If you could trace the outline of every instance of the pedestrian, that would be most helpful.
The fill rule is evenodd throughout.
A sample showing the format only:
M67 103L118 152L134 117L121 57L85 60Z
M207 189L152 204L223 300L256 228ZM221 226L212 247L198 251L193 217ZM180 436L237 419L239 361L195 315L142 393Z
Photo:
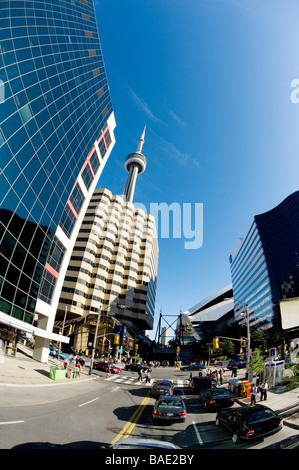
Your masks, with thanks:
M64 369L66 369L68 364L68 360L65 356L64 363Z
M249 404L254 405L256 404L256 398L258 391L258 387L255 385L253 385L251 389L251 403Z
M150 372L149 369L146 373L146 378L145 382L148 383L150 382Z
M142 372L140 367L138 370L138 381L141 381L142 383Z
M79 379L80 376L80 366L81 368L80 364L79 359L76 364L76 372Z
M191 382L193 377L192 372L190 372L189 379L190 383Z
M111 375L111 368L110 364L108 364L106 378L110 377Z
M260 401L263 401L263 398L266 402L267 398L267 392L269 387L268 386L268 382L266 381L262 383L260 387L261 394Z
M222 369L220 369L219 374L220 383L222 386L223 382L223 373Z
M80 360L80 364L82 368L83 371L85 365L85 361L83 357L81 357Z

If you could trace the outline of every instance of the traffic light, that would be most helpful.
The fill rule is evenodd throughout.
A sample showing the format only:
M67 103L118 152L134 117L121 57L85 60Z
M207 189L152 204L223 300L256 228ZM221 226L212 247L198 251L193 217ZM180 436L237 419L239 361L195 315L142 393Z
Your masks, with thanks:
M68 334L70 336L72 332L72 325L69 325L69 329Z
M215 338L213 338L213 347L214 349L218 349L219 347L219 338L217 337Z
M119 345L120 343L120 335L116 334L115 336L114 334L114 343L115 345Z

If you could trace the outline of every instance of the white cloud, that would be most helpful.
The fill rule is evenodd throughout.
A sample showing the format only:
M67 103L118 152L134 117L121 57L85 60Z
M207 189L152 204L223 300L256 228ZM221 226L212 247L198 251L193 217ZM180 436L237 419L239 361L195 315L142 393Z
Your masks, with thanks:
M184 126L187 124L173 112L175 111L170 110L169 113L172 118L180 124Z
M130 87L129 89L130 93L138 107L146 114L149 118L159 122L165 124L163 121L156 117L150 109L146 102L141 98L137 96L137 95Z

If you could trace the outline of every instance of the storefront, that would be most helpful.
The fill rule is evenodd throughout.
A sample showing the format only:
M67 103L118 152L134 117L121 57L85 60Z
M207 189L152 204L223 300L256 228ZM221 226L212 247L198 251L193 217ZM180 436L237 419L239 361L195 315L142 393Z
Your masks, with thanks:
M0 354L3 355L15 356L16 354L17 348L17 344L19 339L19 335L20 331L17 329L11 326L0 323Z

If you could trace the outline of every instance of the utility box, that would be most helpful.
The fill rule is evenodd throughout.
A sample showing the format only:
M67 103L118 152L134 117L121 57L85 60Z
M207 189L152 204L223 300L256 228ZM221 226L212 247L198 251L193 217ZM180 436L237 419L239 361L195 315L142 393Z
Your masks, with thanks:
M50 378L54 380L61 380L66 378L66 369L64 369L56 368L52 366L50 368Z

